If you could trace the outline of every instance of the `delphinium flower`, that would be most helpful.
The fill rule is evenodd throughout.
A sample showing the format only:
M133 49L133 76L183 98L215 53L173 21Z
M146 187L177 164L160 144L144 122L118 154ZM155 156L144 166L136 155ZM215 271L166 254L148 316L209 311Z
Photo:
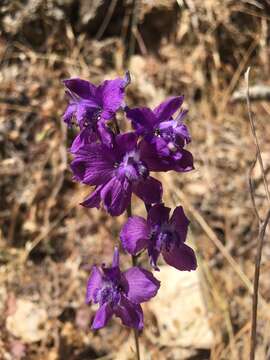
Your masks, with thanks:
M183 96L172 97L163 102L153 110L145 107L132 109L126 108L127 117L131 120L132 125L138 135L142 135L143 139L140 144L141 151L144 155L145 160L152 171L165 171L172 170L180 172L189 171L193 169L193 158L191 153L183 147L191 141L188 130L183 121L187 111L180 109L183 102ZM177 110L181 110L175 118L172 117Z
M65 85L67 94L70 100L70 102L63 116L64 121L71 127L73 118L75 118L80 130L71 147L71 152L75 152L83 145L99 139L105 143L110 144L112 140L113 134L108 125L108 121L113 120L117 111L121 108L125 108L124 101L125 89L130 80L129 73L127 72L124 78L117 78L113 80L106 80L98 86L95 85L85 80L74 78L68 79L63 81Z
M159 288L160 284L149 271L136 266L136 257L147 248L152 267L158 271L157 263L160 253L168 264L180 270L195 270L197 265L194 251L185 243L189 222L181 206L176 207L170 219L170 209L162 203L162 184L150 175L150 171L172 171L183 172L193 169L193 156L184 148L191 140L187 127L183 122L186 112L181 109L183 97L173 97L166 100L152 111L148 108L129 109L124 102L125 88L130 80L128 72L123 79L107 80L97 86L87 81L76 78L64 81L70 102L64 115L64 120L70 127L74 117L80 130L70 149L73 155L71 166L75 180L91 186L96 186L94 190L81 204L86 207L100 207L101 202L110 215L117 216L127 210L129 218L121 231L120 237L124 249L132 255L133 266L124 272L119 271L119 252L116 247L111 268L103 265L101 269L94 265L87 286L87 303L100 304L91 327L96 330L106 325L113 314L121 318L123 324L134 329L137 359L141 358L139 352L138 330L143 328L143 312L140 304L155 296ZM147 213L147 219L137 216L131 216L131 202L132 192L144 202ZM121 134L116 119L116 112L122 108L130 120L134 131Z
M197 266L195 254L191 247L185 244L188 229L189 221L185 214L181 206L176 207L171 218L169 218L170 208L164 206L164 204L156 204L148 212L147 220L139 216L130 217L122 229L120 235L123 247L126 251L135 256L144 249L148 250L151 265L158 270L157 263L158 258L161 252L165 262L179 270L195 270Z
M99 304L99 308L97 311L92 324L92 329L98 329L104 327L112 316L114 314L121 319L124 325L138 329L143 329L143 312L140 304L151 299L155 296L160 286L160 282L148 271L136 266L128 269L127 271L121 272L119 266L119 250L115 248L112 265L111 267L107 267L103 266L101 271L97 266L93 266L91 274L88 281L87 288L86 302Z
M149 171L147 165L141 157L137 144L138 136L133 132L124 133L116 136L112 147L108 147L106 144L95 143L81 147L76 153L71 165L72 170L76 179L86 184L96 186L94 192L81 204L87 207L99 207L101 200L105 208L111 215L116 216L122 214L130 204L132 192L140 198L147 204L153 204L161 202L162 192L162 184L157 180L149 175Z

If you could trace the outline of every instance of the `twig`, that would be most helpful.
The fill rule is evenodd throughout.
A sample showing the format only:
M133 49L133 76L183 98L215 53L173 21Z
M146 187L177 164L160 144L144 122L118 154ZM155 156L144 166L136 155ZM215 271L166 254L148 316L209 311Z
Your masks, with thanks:
M258 44L258 38L256 38L250 45L240 62L238 67L234 74L230 83L223 97L225 99L224 100L221 105L221 109L224 111L229 101L232 91L234 90L240 78L243 71L246 67L249 60L253 52Z
M252 173L257 161L258 157L258 153L256 151L256 156L249 170L248 180L249 182L249 186L251 198L252 203L255 215L257 219L258 223L262 222L256 205L255 199L255 195L254 186L252 178Z
M141 52L143 56L146 56L148 52L147 53L147 49L143 39L139 31L137 25L133 31L133 33L136 39Z
M256 149L258 156L259 163L264 183L265 191L267 195L268 201L270 204L270 195L267 182L266 179L265 171L262 158L259 144L257 136L256 131L254 120L251 111L250 99L249 94L249 77L250 67L248 67L247 72L246 70L245 76L247 87L246 99L247 101L248 114L251 128L252 134L255 141Z
M254 360L255 358L256 339L257 329L257 319L258 297L259 282L260 272L260 268L262 252L264 241L264 239L266 228L270 219L270 208L267 213L266 217L264 221L260 226L259 235L258 239L257 250L255 262L254 283L253 297L252 302L252 320L251 333L250 356L250 360Z
M256 343L257 331L257 320L258 298L259 285L260 271L261 260L265 234L266 228L270 219L270 207L264 220L262 221L258 215L258 211L256 206L254 194L251 179L250 181L250 188L252 203L256 214L259 220L259 232L258 239L256 256L255 260L254 281L253 287L252 308L252 318L250 340L250 360L254 360L255 358ZM269 203L270 201L270 196L264 167L259 144L257 136L256 131L254 120L251 111L249 92L249 80L250 66L245 73L246 87L247 85L246 96L248 113L252 135L254 139L256 147L256 159L258 158L261 171L264 183L265 190L267 197Z
M139 6L139 0L133 0L133 9L131 25L130 43L129 44L128 58L129 58L133 55L135 51L135 47L136 41L135 34L137 26L137 19L138 21L137 15L139 14L137 14Z
M75 207L76 206L73 206L65 212L57 219L48 226L43 229L32 242L27 242L25 246L25 249L22 255L22 263L26 262L31 252L58 226L64 219Z
M110 22L111 19L115 8L118 0L112 0L110 4L109 8L103 21L96 35L96 39L99 40L101 38Z
M11 217L10 215L11 222L8 230L8 234L7 238L8 244L13 245L14 243L14 236L17 220L18 215L20 207L20 204L16 202L15 201L15 205L14 203L11 213Z
M249 321L235 334L234 338L234 342L242 338L246 332L250 331L250 327L251 327L250 321ZM230 343L224 348L223 348L216 358L216 359L220 359L229 358L227 357L226 357L230 347Z
M242 281L245 286L250 293L252 293L252 283L237 263L233 258L227 249L222 243L203 217L194 207L190 202L185 195L179 188L172 184L171 189L177 188L176 193L181 201L186 207L204 231L209 238L214 244L222 254L232 267L235 272ZM176 190L171 190L174 192Z

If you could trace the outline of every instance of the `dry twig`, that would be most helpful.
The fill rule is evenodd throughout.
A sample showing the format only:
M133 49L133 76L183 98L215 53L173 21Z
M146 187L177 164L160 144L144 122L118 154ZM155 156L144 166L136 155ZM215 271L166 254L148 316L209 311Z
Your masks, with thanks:
M257 331L257 319L258 297L259 286L260 270L262 251L263 247L266 228L270 219L270 207L264 220L260 220L258 212L255 201L251 178L249 179L251 198L255 213L259 221L259 232L257 245L257 249L255 261L254 282L253 287L252 310L251 340L250 341L250 360L254 360L255 358L256 341ZM252 135L255 141L256 149L256 160L259 160L260 167L264 183L265 191L269 202L270 198L268 186L259 144L257 136L256 131L254 120L251 111L250 101L249 94L249 80L250 66L245 73L246 84L247 86L246 96L248 111L248 113Z
M260 167L261 169L264 184L265 190L269 202L270 204L270 195L267 182L266 177L265 171L262 158L261 153L260 147L256 131L254 120L252 116L251 109L249 93L249 78L250 66L245 74L245 75L247 86L247 92L246 96L247 100L248 113L252 134L252 135L255 141L256 149Z
M111 1L109 8L103 21L96 35L96 39L99 40L103 35L106 29L109 24L116 6L117 2L117 0L112 0L114 1Z
M201 227L209 238L214 244L222 254L232 267L235 272L242 281L245 286L250 293L252 293L252 284L246 275L237 263L233 258L225 246L221 242L203 217L194 207L190 202L182 191L177 187L176 193L178 197L188 210L189 210L193 217ZM172 189L175 189L175 185L174 187L172 183Z

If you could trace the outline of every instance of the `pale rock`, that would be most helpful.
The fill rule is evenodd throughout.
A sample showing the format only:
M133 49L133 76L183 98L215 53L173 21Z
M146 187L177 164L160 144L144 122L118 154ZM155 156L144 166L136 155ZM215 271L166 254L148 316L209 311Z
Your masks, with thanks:
M45 310L41 306L30 301L25 299L18 299L16 302L16 308L15 312L7 317L6 322L6 327L9 332L14 336L20 339L25 343L30 343L39 341L45 337L47 332L46 330L47 314Z
M187 272L181 272L169 266L165 265L160 267L160 272L156 272L155 275L161 282L161 287L156 297L149 302L148 307L155 315L157 320L160 332L160 345L176 344L179 346L201 349L210 349L213 344L214 338L208 322L208 316L206 307L203 298L200 286L200 282L199 271Z

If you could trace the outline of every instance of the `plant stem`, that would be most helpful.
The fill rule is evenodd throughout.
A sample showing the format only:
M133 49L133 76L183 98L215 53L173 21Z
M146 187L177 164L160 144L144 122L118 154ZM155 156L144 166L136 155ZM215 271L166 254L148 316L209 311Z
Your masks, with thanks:
M134 337L136 350L136 354L137 360L139 360L141 359L140 356L139 339L138 330L134 328ZM131 202L128 207L126 213L127 211L127 216L128 218L132 216L132 213ZM117 121L115 118L116 135L120 134L120 129ZM137 258L136 256L132 256L132 265L135 266L136 266L137 262Z
M132 10L131 29L130 40L128 53L128 57L130 60L130 58L135 52L136 43L135 34L137 27L138 16L139 0L133 0L133 4L132 5L133 9Z
M257 135L256 130L255 123L252 115L251 108L249 93L249 80L250 66L245 73L245 78L247 87L246 92L246 96L248 113L252 135L254 139L256 147L256 158L252 165L250 170L249 181L252 204L254 208L255 214L259 223L259 233L257 245L256 256L255 260L254 281L253 289L252 306L252 319L251 323L250 346L250 360L254 360L255 358L256 343L257 337L257 320L258 300L260 269L262 253L266 228L270 219L270 210L269 208L266 216L264 220L261 220L255 201L255 196L251 176L252 171L258 159L264 184L266 195L269 203L270 201L270 194L266 177L265 169L263 163L261 152Z
M245 74L246 84L247 82L247 88L246 97L247 103L248 113L250 124L252 135L254 139L256 147L257 155L261 171L265 189L265 190L269 204L270 202L270 194L266 177L265 169L263 163L261 152L257 135L255 125L255 123L252 115L251 108L249 93L249 78L250 68L249 66Z
M259 282L260 274L260 268L262 252L264 241L265 232L270 218L270 208L263 223L260 226L259 235L258 239L257 250L255 262L254 283L254 287L252 303L252 320L251 333L250 356L250 360L254 360L255 358L256 343L257 333L257 319L258 297Z
M139 337L138 330L134 328L134 337L136 350L136 354L137 360L139 360L141 359L140 356ZM127 209L127 216L128 218L132 216L132 213L131 204L130 204ZM136 256L132 256L132 265L135 266L137 265L137 258Z

